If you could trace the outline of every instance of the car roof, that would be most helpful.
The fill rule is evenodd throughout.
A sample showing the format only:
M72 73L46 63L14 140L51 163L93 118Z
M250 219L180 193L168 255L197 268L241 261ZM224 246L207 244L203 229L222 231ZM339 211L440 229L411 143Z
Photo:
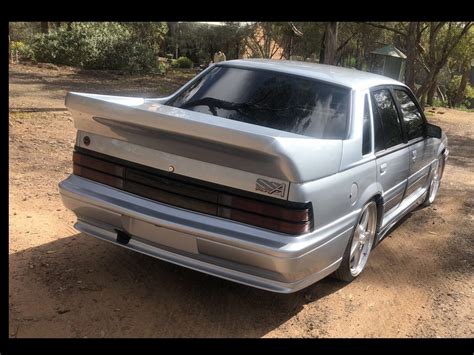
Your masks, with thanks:
M361 90L380 85L400 85L406 87L404 83L395 80L388 77L354 69L316 63L285 60L257 59L240 59L221 62L215 65L222 66L232 66L236 67L268 70L307 77L330 83L347 87L356 90Z

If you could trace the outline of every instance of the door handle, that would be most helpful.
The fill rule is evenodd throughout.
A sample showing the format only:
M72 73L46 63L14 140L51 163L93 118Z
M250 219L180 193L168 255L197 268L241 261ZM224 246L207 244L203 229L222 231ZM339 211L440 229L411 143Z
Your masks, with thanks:
M412 153L412 160L415 161L417 156L417 152L418 151L414 150L410 153Z
M380 174L382 175L386 172L387 164L388 163L382 163L380 166Z

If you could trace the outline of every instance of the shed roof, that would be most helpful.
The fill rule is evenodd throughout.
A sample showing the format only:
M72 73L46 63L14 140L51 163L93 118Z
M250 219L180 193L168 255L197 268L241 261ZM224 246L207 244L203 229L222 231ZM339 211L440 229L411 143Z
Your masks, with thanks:
M406 55L393 45L387 45L371 52L373 54L383 55L405 59L407 58Z

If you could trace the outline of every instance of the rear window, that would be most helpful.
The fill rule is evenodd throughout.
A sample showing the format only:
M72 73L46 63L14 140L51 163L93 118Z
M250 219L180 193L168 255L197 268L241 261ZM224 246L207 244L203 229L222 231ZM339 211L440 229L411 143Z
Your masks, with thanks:
M349 89L340 87L306 78L270 71L216 66L189 87L166 104L172 106L239 121L317 138L330 139L344 139L347 133L350 93Z

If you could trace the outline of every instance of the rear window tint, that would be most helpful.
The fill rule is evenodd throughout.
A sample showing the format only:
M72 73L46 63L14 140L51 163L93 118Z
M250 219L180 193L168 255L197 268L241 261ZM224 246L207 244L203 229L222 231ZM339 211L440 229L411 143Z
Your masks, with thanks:
M403 142L401 126L393 99L388 89L383 89L373 92L373 97L375 100L376 107L380 115L385 144L385 148L389 148Z
M172 106L257 125L317 138L334 139L344 139L347 134L350 94L349 89L301 77L265 70L257 70L217 66L170 101L166 103Z

